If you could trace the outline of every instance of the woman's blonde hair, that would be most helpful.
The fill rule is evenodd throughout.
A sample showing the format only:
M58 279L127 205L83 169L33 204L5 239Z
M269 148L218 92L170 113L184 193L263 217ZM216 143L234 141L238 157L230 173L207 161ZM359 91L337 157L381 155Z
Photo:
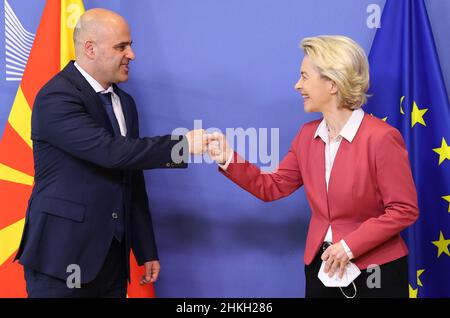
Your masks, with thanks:
M338 90L337 96L341 106L349 108L353 110L361 107L367 100L367 93L369 86L369 67L367 57L364 51L356 42L349 38L344 36L329 36L325 35L323 36L311 37L303 39L300 46L316 67L322 77L328 78L336 83Z

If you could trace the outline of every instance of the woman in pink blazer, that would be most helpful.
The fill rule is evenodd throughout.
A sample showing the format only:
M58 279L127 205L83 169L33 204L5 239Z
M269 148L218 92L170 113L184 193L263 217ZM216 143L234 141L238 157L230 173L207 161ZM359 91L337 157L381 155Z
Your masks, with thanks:
M408 297L407 257L408 249L400 235L401 231L415 222L419 214L415 187L404 142L400 133L388 124L364 112L361 107L366 101L369 79L369 68L366 55L360 46L350 39L342 36L321 36L304 39L301 44L305 54L301 67L301 77L294 87L303 95L305 112L322 112L323 119L310 122L302 127L293 141L291 147L276 171L268 174L243 159L229 147L224 136L216 133L208 135L209 154L220 166L220 172L244 189L264 201L273 201L289 195L303 185L312 211L304 255L306 282L306 297ZM330 277L343 276L351 261L363 272L346 288L326 287L317 276L323 261L324 265L323 271Z

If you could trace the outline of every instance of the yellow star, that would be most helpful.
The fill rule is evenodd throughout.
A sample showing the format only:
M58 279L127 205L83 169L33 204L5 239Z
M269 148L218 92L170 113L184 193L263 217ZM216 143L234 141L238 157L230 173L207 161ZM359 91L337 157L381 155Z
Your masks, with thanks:
M434 148L433 151L439 154L439 166L445 159L450 160L450 148L447 144L445 138L442 138L441 148Z
M423 285L421 281L420 280L420 275L426 270L424 269L420 269L422 270L417 270L417 285L421 287L423 287Z
M449 202L449 205L448 212L450 212L450 195L446 195L448 196L442 196L442 199L447 200L445 201Z
M450 256L450 251L449 253L448 245L450 245L450 239L445 239L443 235L442 231L440 231L440 236L438 241L432 241L433 244L438 247L438 257L437 255L438 259L443 252L449 256Z
M411 285L409 285L409 298L417 298L418 294L418 288L414 289L413 289Z
M413 109L411 113L411 128L412 128L418 123L422 124L423 126L427 126L426 125L423 118L424 114L429 110L427 109L419 109L415 101L413 104Z

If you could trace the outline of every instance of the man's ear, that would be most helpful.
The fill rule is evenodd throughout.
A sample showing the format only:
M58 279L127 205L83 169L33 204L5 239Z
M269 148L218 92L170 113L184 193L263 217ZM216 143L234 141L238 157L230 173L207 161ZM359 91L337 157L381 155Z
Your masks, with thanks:
M96 50L95 45L93 41L87 40L89 41L85 41L84 46L84 51L86 56L90 59L94 59L96 55Z

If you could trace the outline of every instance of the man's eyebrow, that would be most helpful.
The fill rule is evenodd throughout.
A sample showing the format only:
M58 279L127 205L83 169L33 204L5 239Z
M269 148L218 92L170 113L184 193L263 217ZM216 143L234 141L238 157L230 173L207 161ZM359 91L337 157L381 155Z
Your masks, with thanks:
M121 42L113 46L116 47L127 45L130 45L131 46L133 42L134 41L129 41L131 42Z

